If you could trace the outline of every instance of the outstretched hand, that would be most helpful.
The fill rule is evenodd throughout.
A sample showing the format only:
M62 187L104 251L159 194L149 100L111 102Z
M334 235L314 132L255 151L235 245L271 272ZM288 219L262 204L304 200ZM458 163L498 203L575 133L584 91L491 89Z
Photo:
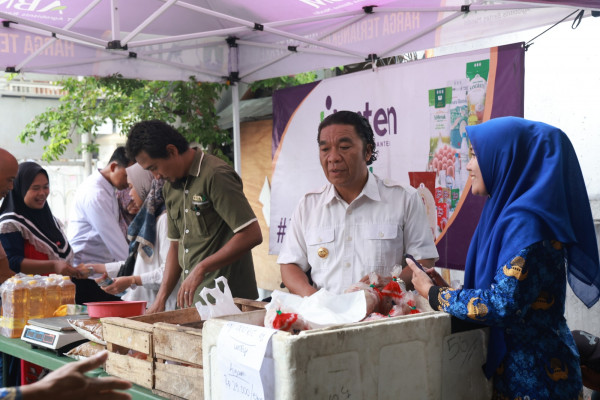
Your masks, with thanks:
M113 283L109 285L101 288L106 292L113 295L116 295L130 288L133 283L133 276L123 276L121 277L114 278Z
M69 263L62 259L54 260L52 266L53 264L53 269L55 273L65 276L76 278L85 278L85 274L76 268L75 268Z
M85 360L67 364L49 374L41 380L32 384L21 386L21 391L24 399L31 400L43 399L44 400L56 398L67 400L73 399L74 400L84 399L89 400L123 400L132 399L129 394L117 391L129 389L132 385L131 382L115 378L108 377L104 378L94 378L86 376L85 373L101 366L106 360L108 356L108 352L104 351Z

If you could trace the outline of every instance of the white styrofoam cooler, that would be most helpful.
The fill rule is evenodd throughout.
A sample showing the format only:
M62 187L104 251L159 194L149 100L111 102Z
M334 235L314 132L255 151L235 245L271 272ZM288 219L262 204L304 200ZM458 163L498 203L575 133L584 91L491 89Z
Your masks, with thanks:
M301 332L296 336L283 331L275 333L272 339L275 381L275 400L334 399L442 399L446 400L465 399L491 399L491 382L485 379L481 367L484 363L487 346L487 330L481 329L452 334L450 328L450 315L433 311L424 313ZM217 340L222 327L229 321L262 326L265 309L206 321L203 328L203 354L205 399L221 400L217 353Z

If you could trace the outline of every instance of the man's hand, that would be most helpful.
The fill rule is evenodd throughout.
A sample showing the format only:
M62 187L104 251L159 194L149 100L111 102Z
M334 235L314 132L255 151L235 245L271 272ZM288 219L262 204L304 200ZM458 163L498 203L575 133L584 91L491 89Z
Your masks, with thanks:
M80 264L75 268L87 278L92 275L98 273L102 274L107 272L106 271L105 264L82 264L84 263Z
M187 278L183 282L178 292L177 298L177 302L180 308L184 308L192 306L194 303L194 296L195 292L198 287L203 281L205 277L205 273L202 268L201 263L198 263Z
M73 267L67 262L61 259L59 260L53 260L53 269L55 273L65 276L68 276L81 279L85 278L87 276L83 272Z
M90 400L121 400L132 399L129 394L116 391L129 389L132 385L130 382L115 378L94 378L86 376L85 373L101 366L106 360L108 356L108 352L104 351L85 360L69 363L54 371L49 374L40 381L27 385L21 386L21 391L24 399L31 400L46 400L50 399L77 400L83 399Z
M297 264L280 264L280 269L283 283L286 286L290 293L305 297L309 296L317 292L317 289L310 285L306 274Z
M152 314L165 311L165 303L160 301L157 299L152 303L151 307L146 310L146 314Z

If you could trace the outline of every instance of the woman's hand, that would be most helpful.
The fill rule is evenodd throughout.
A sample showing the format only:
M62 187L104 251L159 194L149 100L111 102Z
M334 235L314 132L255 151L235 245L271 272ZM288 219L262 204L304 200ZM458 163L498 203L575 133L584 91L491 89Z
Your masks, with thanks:
M436 270L432 267L433 268L425 268L425 271L435 283L436 286L445 287L450 287L450 286Z
M433 284L427 273L424 272L416 266L416 264L410 259L406 258L407 265L412 271L412 283L414 287L423 298L428 299L429 290L433 285Z
M118 277L114 279L112 284L109 285L101 288L108 293L114 295L121 293L131 287L135 282L134 276L121 276L123 277Z
M67 262L65 260L59 259L52 262L53 269L55 273L60 275L72 277L76 278L81 279L86 277L84 273L77 269L73 267Z

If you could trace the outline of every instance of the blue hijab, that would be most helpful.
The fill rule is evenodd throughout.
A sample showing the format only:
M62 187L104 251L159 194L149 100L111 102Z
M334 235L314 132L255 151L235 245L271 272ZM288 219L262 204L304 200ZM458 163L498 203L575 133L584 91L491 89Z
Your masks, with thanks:
M469 248L465 269L465 288L486 289L490 287L498 268L521 250L539 241L556 239L566 245L568 282L576 295L588 308L594 305L600 297L600 265L591 209L584 181L575 151L566 135L559 129L546 124L515 117L504 117L491 120L480 125L467 127L467 132L476 156L489 197L486 202ZM492 328L485 375L491 376L501 361L506 351L501 328Z

